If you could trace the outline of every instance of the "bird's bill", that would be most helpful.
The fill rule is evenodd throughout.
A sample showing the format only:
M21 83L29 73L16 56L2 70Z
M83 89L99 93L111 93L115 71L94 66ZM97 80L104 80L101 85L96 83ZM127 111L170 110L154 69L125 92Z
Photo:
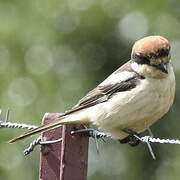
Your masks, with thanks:
M168 74L168 63L163 63L155 65L154 65L156 68L167 74Z

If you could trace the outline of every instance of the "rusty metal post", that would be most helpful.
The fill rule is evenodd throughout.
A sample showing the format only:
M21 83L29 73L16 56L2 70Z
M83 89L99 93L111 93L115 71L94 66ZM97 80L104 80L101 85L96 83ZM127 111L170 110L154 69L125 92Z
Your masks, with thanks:
M81 125L65 125L61 127L51 130L47 132L43 133L43 140L53 140L58 139L62 137L63 139L64 140L60 143L47 145L42 146L41 150L40 165L40 180L85 180L87 179L87 175L88 153L88 146L89 138L84 136L72 136L70 133L72 130L79 129ZM49 115L44 118L43 123L46 124L50 122L56 118L59 114L60 113L50 113Z

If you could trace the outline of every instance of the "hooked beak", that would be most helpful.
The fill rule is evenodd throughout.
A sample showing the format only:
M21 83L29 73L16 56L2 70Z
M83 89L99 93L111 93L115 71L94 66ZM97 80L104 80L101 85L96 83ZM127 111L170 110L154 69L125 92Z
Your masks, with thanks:
M154 66L156 67L156 68L167 74L168 74L168 63L162 63Z

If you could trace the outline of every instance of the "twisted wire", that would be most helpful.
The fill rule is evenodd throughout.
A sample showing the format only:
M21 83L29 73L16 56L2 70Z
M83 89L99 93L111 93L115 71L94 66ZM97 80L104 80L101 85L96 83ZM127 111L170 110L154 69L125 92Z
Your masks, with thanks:
M146 143L149 142L154 143L169 144L179 144L180 146L180 140L176 139L166 139L154 138L150 136L145 136L140 138L141 141Z
M40 145L41 140L41 136L39 137L31 143L30 143L29 147L24 150L23 153L25 156L31 153L37 145Z
M176 139L165 139L155 138L150 136L138 137L135 134L135 137L139 139L142 142L146 143L150 146L148 143L153 143L170 144L176 144L180 145L180 140ZM37 145L43 145L48 144L57 143L62 141L62 139L60 139L49 141L41 141L41 136L39 137L31 143L30 143L29 147L24 150L24 155L27 155L31 153ZM33 125L29 125L21 123L15 123L0 121L0 128L15 128L24 129L28 129L28 130L37 128L37 126ZM95 138L95 140L99 139L99 138L103 139L104 138L112 138L111 134L102 132L97 130L89 129L86 130L90 132L90 136L94 138ZM151 148L149 149L152 151ZM151 153L154 156L152 152ZM81 131L80 129L79 131ZM84 131L83 129L82 131ZM7 115L8 117L8 114ZM73 132L72 133L73 135ZM97 142L96 143L97 145ZM98 145L97 146L98 148Z
M0 121L0 128L15 128L24 129L28 129L28 130L37 128L37 126L33 125L29 125L21 123L14 123L8 122Z
M29 148L26 148L23 152L25 156L31 153L37 145L42 145L53 144L57 143L62 142L63 139L61 138L59 139L46 141L42 141L42 137L40 135L38 138L31 143L30 144L28 147Z
M91 137L94 138L98 138L96 139L103 138L107 138L112 137L111 134L103 132L97 130L93 130L93 128L90 132Z

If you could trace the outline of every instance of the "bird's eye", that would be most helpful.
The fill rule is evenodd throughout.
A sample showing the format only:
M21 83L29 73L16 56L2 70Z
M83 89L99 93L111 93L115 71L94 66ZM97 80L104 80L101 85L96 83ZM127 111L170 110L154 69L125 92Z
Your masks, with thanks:
M156 57L156 58L167 57L169 54L169 48L165 49L160 49L155 53Z
M138 64L150 64L150 62L149 57L145 56L144 56L141 54L139 54L133 53L131 57L132 60L134 61Z

